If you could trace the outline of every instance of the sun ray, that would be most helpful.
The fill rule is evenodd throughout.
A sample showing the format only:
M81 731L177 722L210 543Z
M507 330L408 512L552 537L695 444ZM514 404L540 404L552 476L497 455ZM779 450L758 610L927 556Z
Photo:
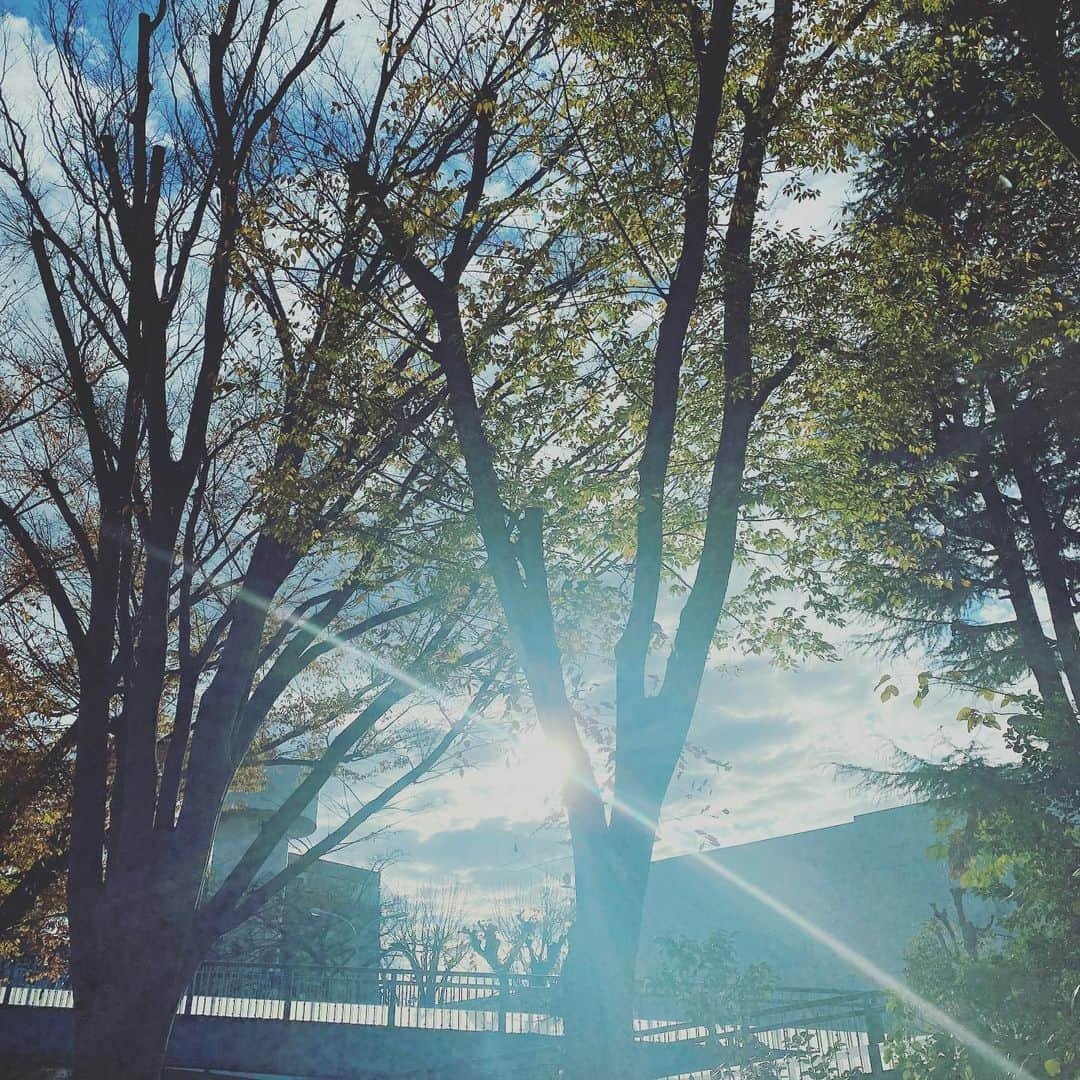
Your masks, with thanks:
M882 989L888 991L911 1007L927 1021L947 1032L986 1063L1016 1080L1037 1080L1032 1074L898 979L879 967L867 958L765 890L709 858L707 853L693 851L687 854L712 874L730 883L783 918L805 934L831 951ZM651 828L651 822L632 807L620 801L619 810L641 822L643 826Z
M710 873L730 883L783 918L811 938L824 946L879 987L888 991L907 1004L926 1020L950 1034L987 1064L1018 1080L1037 1080L1032 1074L905 984L765 890L709 858L706 853L691 851L688 855ZM275 609L274 613L300 628L316 631L343 651L361 658L391 677L402 681L408 686L442 704L450 703L444 692L352 642L343 640L302 618ZM618 809L651 830L652 826L646 817L624 802L618 802ZM243 601L268 610L272 608L264 599L242 592ZM565 782L573 782L573 770L565 769Z

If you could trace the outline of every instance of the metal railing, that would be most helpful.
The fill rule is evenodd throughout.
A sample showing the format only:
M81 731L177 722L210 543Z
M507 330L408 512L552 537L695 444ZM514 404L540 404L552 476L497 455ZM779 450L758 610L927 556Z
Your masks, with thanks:
M810 1061L828 1059L840 1075L845 1071L884 1075L881 1048L884 1037L884 996L883 992L809 987L772 987L728 1001L706 1020L638 1021L639 1042L665 1042L693 1040L716 1048L719 1059L735 1066L735 1073L722 1072L723 1077L743 1075L736 1066L768 1060L783 1064L777 1075L787 1080L799 1080L814 1073ZM644 983L638 989L637 1014L651 1016L678 1014L670 1000Z
M29 965L13 963L0 964L0 1006L31 1006L57 1008L70 1008L73 1004L73 996L66 976L54 977L44 975Z
M420 973L396 969L364 969L210 961L200 966L177 1007L180 1015L398 1027L402 1028L561 1036L563 1006L557 977L451 971ZM667 1043L693 1040L716 1046L720 1052L754 1052L765 1056L797 1058L809 1034L818 1048L830 1048L839 1065L881 1073L882 995L875 992L783 987L740 1000L730 1016L721 1016L704 1023L678 1018L678 1007L643 986L638 999L634 1034L640 1043ZM66 978L43 978L25 966L9 965L0 970L0 1006L72 1007L72 995ZM791 1079L802 1075L794 1065L787 1070Z
M198 970L179 1008L184 1015L223 1016L466 1031L494 1031L506 1033L561 1034L561 1022L556 1024L550 1008L557 979L540 976L511 975L504 978L486 973L447 971L422 973L393 969L339 969L294 965L271 966L209 961Z
M423 973L394 969L329 968L310 965L271 965L211 960L200 966L178 1004L179 1015L360 1024L393 1027L561 1035L556 977L452 971ZM24 965L8 965L0 970L0 1006L73 1007L73 997L67 977L47 977Z

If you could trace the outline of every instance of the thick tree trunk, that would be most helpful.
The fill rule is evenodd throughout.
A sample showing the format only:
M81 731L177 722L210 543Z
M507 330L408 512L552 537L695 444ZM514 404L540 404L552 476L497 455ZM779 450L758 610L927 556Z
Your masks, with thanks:
M578 913L561 979L564 1022L564 1067L567 1080L639 1080L643 1076L633 1042L634 981L637 946L636 927L627 919L625 905L596 897L583 906L579 895Z
M72 955L71 975L75 999L75 1035L74 1080L160 1080L167 1046L178 1003L205 951L205 941L195 931L192 871L185 880L176 873L163 881L152 864L140 872L119 873L106 884L86 918L93 929L92 947ZM149 877L157 888L148 888L144 877Z
M600 836L574 834L575 860L576 916L563 973L566 1074L573 1080L595 1080L600 1076L623 1080L639 1080L646 1075L643 1058L634 1043L637 961L651 861L664 797L677 762L692 711L669 706L662 714L655 703L642 704L636 712L621 714L622 736L610 821Z
M149 986L139 972L133 972L121 982L103 983L75 1008L75 1051L73 1080L159 1080L164 1066L168 1040L181 992L170 992L160 986Z
M616 810L601 842L586 845L587 862L577 861L576 916L562 977L566 1073L570 1080L595 1080L600 1076L617 1080L640 1080L645 1074L634 1040L637 961L643 914L655 829L647 826L651 813L631 817ZM657 808L658 800L645 798L644 788L635 786L641 806Z

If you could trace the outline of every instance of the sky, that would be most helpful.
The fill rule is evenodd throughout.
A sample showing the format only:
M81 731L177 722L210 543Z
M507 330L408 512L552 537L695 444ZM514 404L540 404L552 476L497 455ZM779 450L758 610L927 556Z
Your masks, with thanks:
M887 769L897 748L922 756L937 756L968 738L954 718L961 702L937 693L918 710L911 704L917 672L927 665L918 657L888 663L857 648L852 631L836 631L832 638L841 658L837 663L811 662L794 671L775 669L764 658L716 657L704 680L690 740L730 766L723 772L700 760L691 761L688 774L676 782L664 810L655 856L662 858L710 846L736 844L843 822L857 814L889 804L835 771L839 763ZM487 748L464 773L450 770L401 797L384 834L341 850L335 858L363 865L382 863L386 889L407 892L442 881L460 881L478 915L501 894L522 892L550 877L559 879L570 870L570 847L559 809L561 761L536 729L528 727L520 738ZM769 212L786 226L826 232L835 226L847 190L844 176L821 180L821 198L808 202L772 201ZM883 705L874 686L887 670L899 684L902 694ZM5 10L34 20L36 0L14 0ZM610 669L594 671L599 695L610 697ZM329 828L335 819L334 797L325 797L320 827ZM710 792L689 792L691 782L711 781ZM674 608L660 619L672 623Z
M837 772L838 764L888 768L897 748L922 756L941 756L968 738L954 717L962 701L941 693L917 709L912 705L917 673L924 665L919 657L887 662L858 649L850 638L835 642L842 658L836 662L812 662L796 670L778 670L758 656L710 667L703 684L690 739L730 766L721 772L700 761L693 765L697 777L712 776L711 794L690 794L686 777L676 782L665 806L654 858L663 858L718 845L727 846L849 821L853 815L897 804L895 795L885 799ZM462 773L453 771L422 785L400 801L387 834L346 850L334 857L363 864L377 854L391 857L383 871L385 888L406 893L441 881L459 881L480 912L495 896L526 891L548 877L559 878L571 869L570 850L559 812L559 763L539 731L530 727L516 744L509 743ZM883 704L874 685L888 671L903 693ZM332 800L325 800L320 825L333 816Z
M689 774L675 782L666 802L654 857L659 859L720 845L727 846L842 823L858 814L897 804L898 795L884 797L839 772L838 765L889 769L898 750L924 757L939 757L971 740L955 718L962 701L939 690L918 709L913 704L917 673L930 665L922 655L886 661L858 645L867 625L826 632L841 659L806 663L796 670L780 670L761 657L713 656L703 684L689 740L730 767L722 772L699 760L689 763ZM496 748L461 775L455 770L422 785L402 799L388 834L334 856L352 862L386 858L383 881L391 891L411 892L439 881L459 881L479 914L500 895L525 892L548 877L559 879L571 870L571 851L560 811L560 763L535 726L518 743ZM837 226L848 188L843 175L818 179L819 199L798 203L777 197L769 203L769 213L789 228L827 233ZM886 672L894 677L902 695L883 704L875 686ZM598 683L597 698L611 698L611 671L602 667L589 673ZM673 631L678 605L671 599L661 605L660 622ZM708 779L712 790L692 793L691 782ZM325 800L324 816L333 819L332 798Z

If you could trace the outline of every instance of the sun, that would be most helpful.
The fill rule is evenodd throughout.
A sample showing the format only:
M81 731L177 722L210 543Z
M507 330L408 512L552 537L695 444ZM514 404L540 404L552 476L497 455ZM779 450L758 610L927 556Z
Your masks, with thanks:
M571 756L565 748L547 737L537 725L532 728L519 745L509 779L518 796L532 805L550 807L560 800L563 788L570 776L572 767Z

